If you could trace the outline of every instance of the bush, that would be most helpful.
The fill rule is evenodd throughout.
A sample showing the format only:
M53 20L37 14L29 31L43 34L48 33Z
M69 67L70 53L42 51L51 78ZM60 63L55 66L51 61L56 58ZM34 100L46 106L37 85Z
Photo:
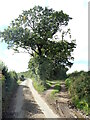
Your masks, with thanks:
M69 88L71 84L71 81L73 81L69 78L68 77L65 81L66 87Z
M81 72L77 72L70 74L68 80L67 78L65 82L66 84L66 85L68 88L70 95L72 99L72 101L75 105L77 108L81 109L85 112L87 113L85 114L90 114L90 96L89 98L90 94L90 74L87 73L89 72L79 71Z
M9 73L7 67L4 66L2 70L2 79L1 77L2 85L2 109L3 107L2 111L5 112L7 109L10 102L10 98L11 99L14 92L17 87L18 84L17 83L18 77L15 71L10 71Z
M63 66L59 64L57 66L56 64L52 62L52 60L48 58L43 56L39 57L40 56L34 56L34 57L30 59L28 67L30 70L31 76L33 77L37 76L38 80L40 79L41 80L46 80L53 79L51 80L58 79L62 79L66 78L66 73L67 69Z

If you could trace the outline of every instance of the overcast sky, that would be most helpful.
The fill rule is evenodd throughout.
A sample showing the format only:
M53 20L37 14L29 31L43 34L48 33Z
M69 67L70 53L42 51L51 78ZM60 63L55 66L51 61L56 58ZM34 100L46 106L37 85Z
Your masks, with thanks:
M27 10L34 7L36 5L40 5L44 7L47 6L50 8L52 8L55 10L62 10L66 13L68 14L73 18L67 27L71 29L72 39L76 39L77 48L75 50L73 54L74 58L75 58L74 63L72 67L69 71L70 72L74 72L72 71L79 70L77 71L83 70L87 71L88 69L88 1L90 0L0 0L0 31L1 31L9 25L11 21L18 17L18 15L22 13L22 10ZM0 59L8 66L9 70L14 70L17 72L23 71L27 70L28 64L28 60L29 62L30 56L27 54L13 54L13 50L9 50L7 49L7 45L4 43L0 43Z

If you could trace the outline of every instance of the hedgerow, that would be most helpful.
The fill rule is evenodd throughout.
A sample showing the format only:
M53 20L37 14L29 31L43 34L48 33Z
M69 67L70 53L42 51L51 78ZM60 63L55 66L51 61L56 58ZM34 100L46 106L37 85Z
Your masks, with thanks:
M74 103L76 107L82 110L87 114L90 114L90 76L89 72L79 71L81 72L75 72L69 75L69 79L68 77L65 82L67 87L73 103Z
M16 89L18 85L17 83L18 77L16 72L14 71L8 71L8 69L5 65L1 64L2 68L1 66L2 79L1 77L2 89L2 115L4 116L5 113L7 109L11 99L14 93L14 92Z

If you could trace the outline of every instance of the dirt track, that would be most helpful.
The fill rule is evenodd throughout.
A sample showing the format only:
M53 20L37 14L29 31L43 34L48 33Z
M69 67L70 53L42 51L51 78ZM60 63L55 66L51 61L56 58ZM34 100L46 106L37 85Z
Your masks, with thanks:
M53 100L50 101L50 99L47 103L47 99L51 91L52 90L49 90L47 95L42 95L42 97L40 96L34 88L32 84L32 80L28 79L24 81L23 81L18 88L15 95L13 97L11 101L11 103L8 109L6 114L5 112L4 118L83 118L83 117L79 112L74 110L75 109L69 108L68 104L67 104L69 100L67 91L66 91L65 86L62 82L61 89L61 90L59 94L58 95L57 99L58 99L57 103L53 102ZM45 101L46 99L46 103Z
M28 85L27 80L23 82L22 82L17 90L15 95L13 97L11 101L11 103L8 109L6 115L5 113L4 118L43 118L45 117L41 110L40 111L40 107L39 107L34 99L29 87L28 88L27 83Z
M65 85L65 84L64 80L62 83L61 81L61 88L60 92L55 95L55 97L50 97L50 95L53 90L53 88L50 89L44 92L44 94L42 96L48 104L53 111L59 116L62 118L80 118L84 120L88 119L86 118L90 119L89 117L82 113L81 112L80 110L76 109L76 108L71 102L71 100L68 94L68 92Z
M8 109L6 115L5 113L4 118L52 118L50 117L54 118L57 118L57 114L56 116L53 112L42 99L38 93L37 93L33 87L32 82L31 80L25 80L25 81L21 83L16 93L13 97L10 105Z

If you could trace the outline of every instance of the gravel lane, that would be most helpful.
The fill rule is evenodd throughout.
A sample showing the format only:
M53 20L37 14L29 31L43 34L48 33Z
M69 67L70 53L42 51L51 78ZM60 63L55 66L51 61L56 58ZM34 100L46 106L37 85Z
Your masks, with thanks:
M32 80L28 79L24 81L19 85L19 86L16 92L13 96L10 104L7 111L6 112L4 116L4 118L59 118L50 108L46 103L41 97L38 93L34 88L32 84Z
M15 94L14 94L10 104L7 111L5 112L3 117L5 117L2 119L9 118L13 118L11 119L18 118L26 118L24 119L29 118L45 118L45 116L36 102L33 96L31 91L30 90L30 89L27 85L29 84L27 80L26 80L22 82L19 86Z
M44 114L46 118L61 118L55 114L50 108L47 104L41 97L38 93L34 88L32 84L32 80L30 79L28 79L28 85L30 89L32 92L34 98L37 103L40 107L40 108Z

